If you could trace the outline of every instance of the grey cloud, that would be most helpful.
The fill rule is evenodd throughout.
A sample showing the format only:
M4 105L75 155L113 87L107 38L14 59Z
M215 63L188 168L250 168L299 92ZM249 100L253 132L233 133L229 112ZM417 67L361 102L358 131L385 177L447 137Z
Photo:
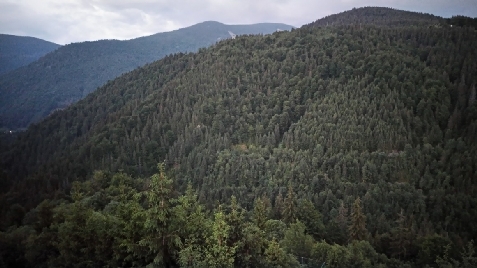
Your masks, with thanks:
M55 25L55 22L51 20L48 16L40 13L30 12L22 7L20 4L8 3L0 3L0 33L14 34L38 37L48 40L53 40L61 32L60 25Z

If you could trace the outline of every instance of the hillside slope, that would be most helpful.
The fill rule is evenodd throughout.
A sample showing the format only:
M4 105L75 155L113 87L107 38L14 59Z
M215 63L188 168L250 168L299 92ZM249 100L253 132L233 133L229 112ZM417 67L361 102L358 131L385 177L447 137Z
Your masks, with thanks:
M40 39L32 37L27 37L3 34L0 34L0 75L4 74L20 67L25 66L34 61L35 61L46 54L60 47L60 45Z
M226 25L221 23L209 21L178 30L125 41L111 40L104 40L71 44L64 46L36 62L0 77L0 92L2 96L0 103L0 126L12 129L27 127L30 123L38 121L48 115L54 110L64 108L82 98L111 79L145 64L161 58L172 53L194 51L202 47L207 47L221 40L232 37L229 32L239 35L248 34L271 33L279 29L288 30L292 27L284 24L267 23L248 25Z
M296 205L307 200L320 212L324 227L313 227L313 219L306 223L306 232L316 239L332 244L327 248L308 246L309 253L288 253L320 260L329 251L330 267L349 267L355 264L352 256L333 259L340 245L354 246L353 240L369 243L361 256L371 256L375 251L397 260L384 267L422 267L435 265L436 258L461 258L458 253L477 233L473 224L477 218L477 139L477 104L476 99L477 65L477 34L472 27L417 27L411 23L395 27L374 25L321 27L305 27L289 32L281 32L265 36L242 36L193 53L171 55L119 77L75 104L30 127L2 156L3 180L11 189L0 196L2 215L21 216L21 209L30 209L46 198L60 200L67 194L73 180L89 180L96 170L127 173L141 178L155 174L157 162L164 162L179 192L183 192L188 182L197 192L199 201L211 210L235 197L250 212L259 198L269 198L269 214L276 226L291 227L299 215ZM116 203L106 198L99 179L84 182L84 193L90 195L83 203L75 203L107 214ZM306 246L306 239L296 238L294 243ZM76 188L68 199L75 199Z
M319 27L334 26L353 25L357 26L362 25L370 25L390 27L408 26L423 27L446 23L443 18L429 14L425 14L390 8L378 7L363 7L361 8L355 8L351 10L327 16L305 26L306 27Z

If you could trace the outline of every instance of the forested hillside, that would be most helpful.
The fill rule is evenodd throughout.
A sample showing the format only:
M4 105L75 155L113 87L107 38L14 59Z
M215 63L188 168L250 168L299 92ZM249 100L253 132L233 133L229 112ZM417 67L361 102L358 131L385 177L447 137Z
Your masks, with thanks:
M435 17L420 14L398 17L406 13L390 9L364 8L340 14L336 19L343 21L358 12L362 22L323 27L320 21L289 32L279 32L265 36L243 36L221 42L197 53L175 54L122 75L75 104L20 133L14 144L4 148L2 158L4 191L0 198L3 228L0 239L5 245L0 251L7 264L62 266L72 262L85 267L91 262L100 266L144 266L151 263L171 267L299 267L382 267L473 267L477 266L473 242L477 235L474 223L477 219L477 107L476 100L477 62L477 32L466 24L459 27L437 27ZM387 14L387 19L381 23L367 23L370 18ZM387 20L400 21L398 25L386 25Z
M446 21L449 25L453 26L462 27L472 27L476 29L477 29L477 16L476 18L472 18L464 16L453 16L453 17L446 19Z
M196 51L200 48L209 46L221 40L231 37L229 31L236 35L251 34L267 34L280 30L290 30L292 26L276 23L265 23L250 25L227 25L217 22L209 21L178 30L125 41L113 40L103 40L91 42L75 43L67 45L31 64L0 77L0 126L11 129L24 128L33 122L37 122L47 116L53 111L64 108L82 98L107 82L122 74L145 64L152 62L172 53Z
M316 27L331 26L356 25L356 26L363 25L372 25L388 27L407 26L405 27L419 26L423 27L431 25L446 23L443 18L429 14L426 14L388 8L376 7L368 7L366 8L355 8L351 10L336 14L332 14L307 25L308 26Z
M50 52L51 52L60 47L60 45L40 39L32 37L14 36L15 35L0 34L0 76L19 67L25 66Z

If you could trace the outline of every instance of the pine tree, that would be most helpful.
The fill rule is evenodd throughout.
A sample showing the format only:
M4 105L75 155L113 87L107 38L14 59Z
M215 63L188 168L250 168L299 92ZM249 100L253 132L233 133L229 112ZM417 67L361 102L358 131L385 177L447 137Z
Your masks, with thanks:
M269 243L267 248L264 253L265 255L265 267L271 267L269 268L276 267L280 267L284 268L291 267L297 267L300 265L299 264L294 257L286 253L284 249L280 247L280 244L274 239L272 239Z
M203 251L208 231L210 227L210 221L206 217L203 206L198 203L197 196L193 190L191 185L189 184L184 195L178 198L177 204L174 208L173 216L177 219L179 233L182 241L182 245L179 254L179 263L181 267L199 267L203 266Z
M340 206L338 211L338 215L336 216L335 221L341 229L345 230L348 226L348 208L346 208L343 201L341 201Z
M147 204L149 208L145 211L146 216L146 220L144 224L145 236L138 244L148 247L150 252L154 257L153 262L157 265L168 266L173 265L173 256L176 252L177 248L180 244L180 240L175 229L179 226L174 224L171 214L172 210L171 206L176 201L172 197L172 180L166 176L165 172L164 163L158 164L159 173L153 175L150 182L149 189L144 192Z
M338 214L326 225L326 229L325 234L327 240L340 244L345 244L347 241L349 236L348 235L349 221L348 208L346 208L343 201L341 201L341 205L338 209Z
M274 204L274 215L275 219L281 219L283 218L284 202L283 197L280 191L279 194L276 196Z
M307 233L311 235L316 239L322 238L323 234L324 227L322 219L322 216L315 207L311 201L307 199L304 199L299 202L297 212L297 216L300 221L303 222L306 227Z
M367 236L366 222L366 218L362 211L360 198L358 197L354 202L351 214L351 222L349 228L349 239L350 241L355 240L366 240Z
M255 200L254 204L253 217L253 221L257 227L263 230L265 228L265 224L268 219L267 213L268 215L268 210L264 201L259 197Z
M246 247L244 239L245 221L245 212L243 208L239 205L236 197L232 195L231 199L231 203L229 207L229 213L225 215L226 222L229 227L227 242L228 246L235 248L235 264L243 262L248 254L246 251Z
M292 186L291 183L289 183L287 195L285 199L284 200L283 215L283 219L285 223L290 224L294 222L295 222L296 216L296 200L294 191Z
M304 224L297 220L296 222L291 224L289 228L286 230L284 238L281 242L282 245L287 252L297 257L301 257L310 258L313 246L315 242L313 238L305 232L306 228Z
M215 213L215 218L212 227L212 235L207 238L205 253L205 262L208 267L233 267L235 256L236 247L232 246L232 247L227 244L229 238L230 228L226 221L226 215L220 210Z
M391 255L404 258L407 256L409 246L411 243L411 233L407 223L406 217L402 208L397 221L398 226L392 232L392 236L391 247L393 251Z

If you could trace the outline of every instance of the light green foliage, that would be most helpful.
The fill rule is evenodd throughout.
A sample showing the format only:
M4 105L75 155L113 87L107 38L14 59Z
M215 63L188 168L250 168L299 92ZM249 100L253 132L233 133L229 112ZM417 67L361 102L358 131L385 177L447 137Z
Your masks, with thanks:
M331 245L323 241L319 242L314 246L312 254L313 259L315 259L319 262L326 263L326 267L346 267L349 265L348 254L345 247L335 244Z
M179 262L182 267L203 267L205 264L204 260L205 256L204 254L206 240L211 234L212 221L206 216L203 206L198 203L196 194L190 184L189 184L184 195L180 196L174 210L173 214L176 219L182 243L179 254Z
M177 201L177 205L173 209L173 215L176 219L181 237L184 237L188 240L192 240L199 243L202 241L207 234L203 232L201 235L201 230L206 230L209 223L205 213L203 205L198 202L197 197L191 185L189 184L186 191L184 195L180 196Z
M165 169L163 164L158 164L159 173L154 174L151 178L148 188L143 194L145 198L145 203L147 207L145 211L144 234L143 238L139 241L139 245L147 247L152 255L154 264L159 265L170 265L175 254L177 254L177 248L181 246L181 241L177 230L179 227L172 216L172 207L176 200L172 198L172 180L167 177L165 173Z
M387 267L391 264L386 256L377 253L369 242L365 241L354 241L346 246L342 246L337 244L330 245L324 241L322 241L315 244L312 254L312 258L318 263L326 263L326 267Z
M265 225L264 229L267 236L267 239L270 240L274 239L278 241L280 241L284 236L287 226L283 221L270 219L265 224Z
M237 246L229 246L227 243L230 233L230 226L226 223L225 214L221 211L219 211L214 214L214 221L212 225L212 235L207 238L205 253L205 264L209 267L233 267L235 253Z
M290 224L290 228L285 231L284 239L281 241L281 244L286 251L291 254L298 258L302 257L309 258L311 257L311 253L313 248L314 240L310 235L306 234L305 229L306 228L304 224L297 220L295 223Z
M286 253L284 249L280 247L279 243L274 239L268 243L268 247L265 251L265 262L264 267L278 267L283 268L294 267L298 267L299 265L298 261L291 255Z
M269 213L269 209L266 205L264 201L259 197L254 201L253 218L254 224L259 228L263 230L265 227L265 223L267 222Z

